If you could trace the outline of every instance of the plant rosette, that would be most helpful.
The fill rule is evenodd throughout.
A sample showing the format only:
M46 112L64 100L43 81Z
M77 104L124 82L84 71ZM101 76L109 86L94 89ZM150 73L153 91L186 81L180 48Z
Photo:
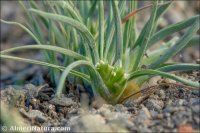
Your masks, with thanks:
M171 79L189 86L199 88L199 83L194 81L188 80L170 73L176 71L199 70L199 64L186 63L168 62L170 59L184 48L197 44L199 44L199 35L195 35L199 28L200 15L197 15L177 23L169 25L157 31L158 21L173 2L168 2L160 3L156 0L152 1L152 4L139 9L137 9L137 0L127 1L100 1L96 0L94 1L25 1L19 1L25 12L27 17L27 25L16 22L1 20L2 23L17 25L23 29L35 40L36 44L12 48L1 51L1 59L8 59L41 65L49 67L50 79L53 84L57 85L56 96L60 96L64 87L66 79L75 82L77 78L81 79L84 85L91 87L95 96L101 96L108 102L114 104L119 102L132 92L136 92L140 90L142 85L154 76L160 76ZM30 50L32 49L43 50L43 54L47 62L17 57L7 54L19 50ZM141 31L137 31L135 15L140 11L151 6L151 15ZM150 50L151 47L170 35L187 28L187 30L182 37L175 37L168 41L165 41L163 45L156 49ZM61 54L62 62L57 58L57 53ZM48 33L47 35L43 32L43 28Z

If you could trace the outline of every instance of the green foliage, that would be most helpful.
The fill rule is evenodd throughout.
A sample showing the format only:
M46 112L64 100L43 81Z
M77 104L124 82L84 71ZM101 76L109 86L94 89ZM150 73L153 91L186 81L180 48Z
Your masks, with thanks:
M1 51L1 59L10 59L46 66L51 68L50 70L52 81L56 84L57 82L57 90L56 95L59 96L62 92L66 79L71 80L77 77L83 80L85 84L91 85L95 96L99 95L106 99L109 103L117 103L122 95L129 81L134 80L139 86L153 76L159 75L168 78L173 79L184 84L199 88L199 83L187 80L169 73L168 72L174 71L195 70L199 70L199 65L196 64L166 63L168 60L184 48L198 43L200 37L195 34L199 28L199 24L200 16L198 15L178 23L170 25L156 32L158 20L170 6L171 2L160 4L157 0L153 1L152 12L148 20L139 34L137 32L135 17L130 18L124 23L122 23L122 18L137 8L137 1L96 1L83 1L79 2L73 1L38 1L20 2L27 16L27 24L25 25L15 22L9 22L1 19L2 23L10 24L19 26L23 29L36 41L37 45L32 45L17 47ZM6 55L9 53L21 49L31 50L29 49L36 49L43 50L46 62L39 61ZM172 34L186 28L189 28L181 38L176 37L166 42L159 48L155 50L149 51L152 46L163 39ZM63 63L59 63L56 53L62 54ZM129 3L129 9L125 8ZM47 30L47 36L43 31ZM144 56L148 51L148 57ZM106 5L108 5L108 10L106 10ZM60 78L59 82L56 76ZM62 72L61 76L58 75Z

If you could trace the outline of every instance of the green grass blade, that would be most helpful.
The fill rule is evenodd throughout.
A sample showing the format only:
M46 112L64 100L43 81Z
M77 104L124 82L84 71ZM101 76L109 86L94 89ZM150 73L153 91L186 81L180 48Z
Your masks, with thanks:
M82 23L83 23L83 21L79 13L78 12L77 13L75 9L74 11L74 9L69 2L70 1L50 1L51 3L49 4L52 4L60 6L65 10L68 10L71 15L72 17L73 15L73 18L77 20Z
M39 9L39 8L35 2L36 1L30 1L25 3L28 5L23 4L26 2L19 1L19 2L27 16L27 20L29 22L27 23L29 26L34 35L38 38L39 41L40 39L40 43L44 43L45 39L44 41L44 37L42 33L44 33L41 30L38 19L29 12L28 8L32 8ZM47 25L47 21L45 20L41 20L43 21L45 25ZM50 57L50 53L46 53L48 54L48 57L46 58L50 58L49 55ZM38 41L37 43L39 44Z
M172 34L188 27L193 24L194 21L199 20L200 20L200 16L199 15L194 17L193 17L178 23L167 26L169 27L164 28L156 33L157 34L154 34L148 44L148 47L152 46L154 44L160 40L161 40Z
M78 35L76 30L74 29L73 28L72 35L74 43L73 46L74 46L73 49L74 51L78 51L79 49L78 38L77 37Z
M125 23L125 25L123 39L124 43L123 41L124 48L123 51L125 52L126 50L129 46L129 44L133 44L135 43L136 31L136 26L135 28L136 21L136 17L131 17L133 18L129 18L131 19ZM136 10L137 6L137 1L130 1L129 6L129 12L133 12L131 11Z
M156 23L159 19L165 12L171 4L173 2L168 2L160 6L159 7L156 13L155 21ZM143 35L144 35L147 28L149 24L149 22L147 22L141 32L140 35L136 41L135 44L132 44L133 47L131 48L133 49L137 47L137 46L141 44L141 40L143 39ZM152 28L155 29L155 27Z
M91 50L93 54L92 53L93 60L95 64L98 62L99 58L97 49L95 45L95 41L93 37L89 31L88 30L86 26L81 23L75 20L74 20L71 18L61 15L54 14L41 11L33 9L30 9L30 11L31 11L46 18L52 19L57 21L61 21L66 23L73 27L80 32L81 32L81 33L85 38L88 42L88 43L90 46L92 50Z
M142 70L134 72L129 75L128 74L128 79L131 80L140 76L147 75L159 75L163 77L169 78L175 80L184 84L187 85L199 88L200 84L198 82L194 82L187 79L184 79L182 78L168 73L155 70L151 70L145 69L147 70Z
M57 69L62 70L64 69L60 66L48 63L40 61L29 59L22 58L8 55L2 55L1 53L0 57L3 59L11 59L17 61L28 62L26 63L36 64L44 66L51 67Z
M35 34L32 32L27 28L23 25L19 23L15 22L13 22L1 20L1 22L8 24L16 25L19 26L29 34L38 44L42 44L40 43L44 42L42 35L39 35L43 32L40 32L38 29L37 31L38 27L37 23L34 23L33 21L34 27L34 29L37 34ZM44 54L46 58L48 61L48 62L55 63L56 63L55 60L55 55L53 53L45 52L44 53ZM55 84L57 80L58 79L55 79L57 74L58 75L59 75L58 71L50 70L51 72L54 76L52 76L52 79Z
M76 61L72 63L68 66L66 68L62 74L62 76L61 76L59 84L56 91L56 96L60 96L62 92L62 88L63 89L66 78L71 70L75 68L75 67L82 66L87 66L90 70L94 71L91 74L92 77L94 77L90 79L93 80L95 80L95 82L92 82L96 90L100 91L104 90L105 96L105 94L110 95L110 94L107 88L102 80L100 76L93 65L89 62L88 61L78 60L80 61Z
M190 28L177 42L174 46L168 49L169 50L165 52L156 62L152 63L149 67L151 68L155 68L157 67L168 60L170 58L175 55L186 46L191 39L194 34L198 31L199 27L199 21L198 19L194 21L192 26Z
M71 6L76 13L76 14L82 18L82 16L81 16L79 11L77 7L75 2L73 1L67 1ZM83 20L82 19L82 21L83 21Z
M85 5L85 1L79 1L78 4L79 4L78 8L79 6L79 10L82 17L85 18L86 14ZM84 22L86 21L85 19Z
M53 83L57 84L58 82L59 77L60 75L60 71L59 71L55 69L50 69L50 73L49 71L50 75L50 78ZM55 34L52 29L52 21L49 21L49 34L48 32L49 37L49 41L50 45L55 45ZM58 64L58 61L55 53L47 51L49 52L46 53L49 53L50 60L47 60L51 63L54 64Z
M106 56L108 56L108 52L112 49L111 46L112 43L114 38L114 36L113 38L115 30L115 26L114 22L115 23L113 18L112 17L113 13L112 15L112 1L108 1L109 3L109 9L110 7L109 12L109 20L108 18L109 23L106 32L107 30L105 38L105 45L104 56L104 60L106 61L108 57ZM125 7L126 1L119 1L118 7L119 7L120 14L122 14L123 11L126 6ZM113 63L108 62L111 64Z
M54 33L55 37L55 44L58 46L65 48L69 47L68 46L66 43L68 39L66 36L66 33L62 32L60 32L59 27L57 27L55 23L52 22L51 29L52 27L52 32Z
M28 33L39 45L40 43L40 41L38 39L28 28L21 24L16 22L11 21L7 21L0 19L1 22L7 24L16 25L20 27Z
M178 39L179 38L175 37L169 41L159 48L150 52L147 52L148 57L144 56L143 60L142 61L142 65L149 66L147 65L151 64L160 58L160 56L164 53L176 43ZM197 35L193 37L192 38L185 47L185 48L190 47L195 45L199 45L200 40L199 39L200 37Z
M30 13L30 11L28 11L28 8L32 8L40 10L46 8L46 6L44 2L40 2L40 5L34 1L28 1L23 3L22 1L18 2L20 3L23 9L24 9L27 16L28 23L26 24L30 27L29 28L37 38L37 39L41 42L37 44L44 44L46 41L45 37L42 31L43 31L42 28L43 28L41 24L42 23L47 27L51 26L49 25L47 20L40 17L37 17ZM56 70L50 69L49 74L50 72L50 78L52 82L53 83L57 84L58 79L59 75L60 75L58 70ZM44 52L45 57L47 61L53 64L56 64L57 60L55 58L55 54L51 52Z
M136 49L138 51L136 57L138 58L135 61L134 65L133 66L133 70L137 70L139 65L140 65L141 61L141 60L143 57L146 50L147 45L149 40L150 39L152 30L154 26L154 23L157 11L158 5L158 1L156 1L158 0L154 1L152 14L148 22L148 24L144 34L139 35L142 36L143 36L141 42L138 43L140 43Z
M107 41L109 34L110 31L112 26L115 27L112 25L113 21L112 23L113 19L112 6L111 2L109 0L107 3L108 10L107 13L106 26L105 39L105 41Z
M64 71L65 69L65 67L49 63L36 60L28 59L17 57L6 55L0 55L0 58L3 59L9 59L17 61L25 62L28 63L35 64L43 66L48 67L55 69L57 69L61 71ZM72 74L81 78L89 82L90 82L90 79L88 75L81 73L77 71L72 70L71 69L70 74Z
M7 21L0 19L2 23L14 25L16 25L20 27L28 33L38 44L41 44L41 41L32 33L34 32L31 32L28 28L21 24L16 22L8 21ZM50 55L48 53L44 53L46 58L49 60L50 60Z
M186 47L190 47L195 45L199 45L200 39L200 35L195 35L197 36L193 36L192 38L186 46Z
M195 64L183 63L180 64L176 63L178 64L169 65L162 67L161 67L156 70L165 72L178 71L182 71L195 70L199 70L200 66L199 64Z
M79 54L73 51L59 47L55 46L45 45L27 45L29 46L24 46L16 47L1 51L0 53L2 54L6 54L11 52L19 50L32 49L40 49L49 50L64 54L72 57L77 59L88 60L86 57Z
M99 54L101 61L103 59L103 55L104 45L104 5L103 1L99 1L98 3L99 7L99 44L98 42L99 46Z
M94 1L90 9L89 10L87 17L87 25L89 20L90 19L95 12L95 11L97 4L97 0L94 0Z
M131 58L130 57L130 49L135 42L136 36L137 36L136 31L137 31L136 28L136 16L135 16L131 18L130 19L130 20L125 23L124 29L123 42L124 40L123 44L124 46L123 53L124 51L123 60L123 64L122 62L124 70L124 71L128 72L129 70L130 65L131 67L130 62ZM137 2L136 0L134 1L130 1L129 6L129 12L133 12L132 11L137 9Z
M115 60L117 63L118 59L120 61L122 61L123 49L123 39L122 28L122 24L120 14L118 7L115 2L116 1L112 1L113 12L114 16L115 23L116 35L116 40L117 44L115 45L117 45L116 50L116 56ZM122 65L121 63L123 62L120 62L120 65Z
M162 54L166 52L167 50L173 46L174 46L174 45L179 38L178 37L174 37L174 38L162 45L158 48L155 49L155 50L148 52L148 51L146 52L147 56L144 56L142 60L142 65L148 66L149 65L158 60Z

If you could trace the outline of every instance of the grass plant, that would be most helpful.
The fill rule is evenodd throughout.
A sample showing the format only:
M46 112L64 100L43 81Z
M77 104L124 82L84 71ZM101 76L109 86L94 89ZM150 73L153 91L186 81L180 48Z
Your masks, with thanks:
M198 44L199 36L195 35L199 28L200 15L194 16L175 24L171 24L159 30L157 28L159 20L173 2L160 3L156 0L152 0L152 5L143 8L143 9L151 7L151 15L141 31L138 33L135 14L142 10L137 8L137 1L100 1L96 0L92 1L73 1L67 0L65 1L30 1L26 2L22 1L19 2L25 11L27 18L26 25L20 23L1 20L2 23L10 24L19 26L23 29L35 40L36 44L17 47L8 49L1 51L1 59L10 59L46 66L50 68L50 76L53 83L57 85L56 96L60 96L64 87L66 79L73 80L78 77L82 80L84 85L90 85L95 96L99 95L110 103L114 104L119 102L125 92L134 91L151 78L158 75L175 80L189 86L199 87L199 83L179 77L170 72L177 71L198 70L200 65L188 63L166 62L170 59L184 48L194 44ZM46 62L22 58L9 55L9 53L19 50L31 50L34 49L42 50L46 60ZM179 37L176 36L170 40L165 42L158 48L150 51L150 48L167 37L183 29L187 29L183 36ZM62 60L58 60L56 52L60 54ZM131 83L135 87L126 87Z

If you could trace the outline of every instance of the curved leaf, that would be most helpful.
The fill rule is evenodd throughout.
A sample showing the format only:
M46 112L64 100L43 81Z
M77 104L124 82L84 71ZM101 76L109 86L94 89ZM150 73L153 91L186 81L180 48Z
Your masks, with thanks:
M20 27L28 33L39 45L41 43L38 39L28 28L21 24L17 22L9 21L7 21L0 19L1 22L6 24L10 24L19 26Z
M99 1L99 41L98 39L99 43L98 42L99 46L99 54L101 61L103 59L103 55L104 45L104 7L103 3L104 5L103 1Z
M200 66L199 64L195 64L183 63L180 64L176 63L178 64L169 65L162 67L158 68L157 70L165 72L178 71L182 71L195 70L199 70Z
M141 59L142 59L146 50L147 45L149 40L151 36L152 31L153 29L156 16L157 12L158 5L158 1L156 1L158 0L154 1L153 10L150 18L148 22L147 27L145 30L145 34L144 32L142 39L141 38L141 42L139 42L137 40L136 44L137 42L141 44L138 44L138 45L135 50L137 51L136 57L137 57L135 61L133 66L133 70L137 70L139 65L141 65L140 62L141 64ZM141 33L139 38L143 35Z
M0 55L0 58L5 59L10 59L23 62L34 64L40 65L53 68L58 69L62 71L66 70L65 69L65 67L49 63L35 60L22 58L18 57L11 56L7 55ZM77 71L72 70L71 69L70 74L72 74L81 78L89 82L90 82L90 79L88 75L82 73Z
M97 3L97 0L95 0L92 5L90 9L89 10L88 14L87 15L87 24L90 18L95 12L96 7Z
M116 1L112 1L113 12L114 16L115 23L116 35L116 44L117 42L116 46L117 44L116 50L115 61L119 61L118 60L122 61L123 49L123 39L122 28L122 24L120 14L118 7L115 2ZM120 62L120 66L121 64L123 62Z
M111 44L113 40L115 38L113 37L115 32L115 26L114 22L115 23L113 18L112 17L113 13L112 15L112 9L111 11L112 8L112 1L108 1L109 3L109 7L110 9L111 8L110 10L109 8L109 14L108 25L106 32L105 41L104 60L108 60L108 56L109 50L110 52L112 47ZM118 6L119 10L121 16L122 14L122 13L126 6L124 5L126 5L126 1L122 0L121 2L120 0ZM111 62L110 64L112 64Z
M168 60L170 58L175 55L186 46L191 39L193 35L193 34L197 32L199 28L199 21L198 19L194 21L193 24L189 30L178 40L174 46L170 48L155 62L150 65L149 68L155 68L157 67Z
M70 1L50 1L51 3L50 4L58 5L61 6L66 10L67 9L73 17L74 18L80 22L83 23L83 21L79 13L75 10L74 9L69 2Z
M173 46L174 46L174 45L179 38L178 37L174 37L174 38L162 45L158 48L155 49L155 50L148 52L148 51L146 52L147 56L144 56L142 60L142 65L146 65L147 66L158 60L162 54L166 52L167 50Z
M172 24L168 26L167 27L162 29L155 34L153 35L148 44L148 47L152 46L154 44L160 40L161 40L168 36L172 34L188 27L194 23L194 21L195 21L200 19L199 15L194 17L193 17L183 21L179 22L175 24Z
M155 19L155 24L158 20L171 4L173 2L168 2L160 6L159 7L157 11ZM149 20L145 25L140 34L140 35L136 41L135 45L134 43L132 48L133 50L136 46L140 45L143 38L146 30L148 27ZM154 27L153 27L154 29L156 28Z
M142 70L134 72L128 75L128 79L130 80L136 78L140 76L147 75L158 75L168 78L178 81L186 85L187 85L199 88L200 84L198 82L194 82L190 80L181 78L181 77L176 76L168 73L155 70L145 69L147 70Z
M95 65L99 60L99 58L97 49L95 45L95 41L92 35L89 31L86 26L79 22L69 17L68 17L61 15L45 12L33 9L30 9L30 11L31 11L46 18L52 19L57 21L61 21L66 23L73 27L77 30L81 32L81 33L85 38L88 42L92 50L91 50L93 57L92 55Z
M88 60L86 57L79 54L73 51L59 47L55 46L47 45L27 45L29 46L24 46L16 47L4 50L0 52L2 54L6 54L14 51L28 49L41 49L54 51L60 53L73 57L77 59L81 59Z
M137 9L137 3L139 3L135 0L136 1L130 1L129 5L129 9L128 11L132 13L128 14L125 18L124 16L124 19L122 19L122 23L123 25L123 20L130 19L130 20L126 22L124 28L123 43L124 47L123 48L124 53L129 46L130 48L130 45L135 43L136 33L136 17L134 17L130 18L132 16L136 15L137 12L143 9ZM131 14L133 15L130 15Z
M110 93L104 83L97 71L96 71L94 66L89 62L88 61L78 60L80 61L76 61L72 63L68 66L65 69L61 76L58 87L57 88L56 95L59 96L61 95L63 87L64 87L65 80L68 75L70 71L76 67L81 66L85 66L89 67L90 71L91 70L93 71L90 73L92 78L90 79L93 81L92 84L95 88L97 91L101 93L103 89L104 97L105 95L109 97L110 95Z
M197 36L193 36L192 38L186 46L186 48L189 47L196 45L199 45L200 41L200 35L195 35Z

